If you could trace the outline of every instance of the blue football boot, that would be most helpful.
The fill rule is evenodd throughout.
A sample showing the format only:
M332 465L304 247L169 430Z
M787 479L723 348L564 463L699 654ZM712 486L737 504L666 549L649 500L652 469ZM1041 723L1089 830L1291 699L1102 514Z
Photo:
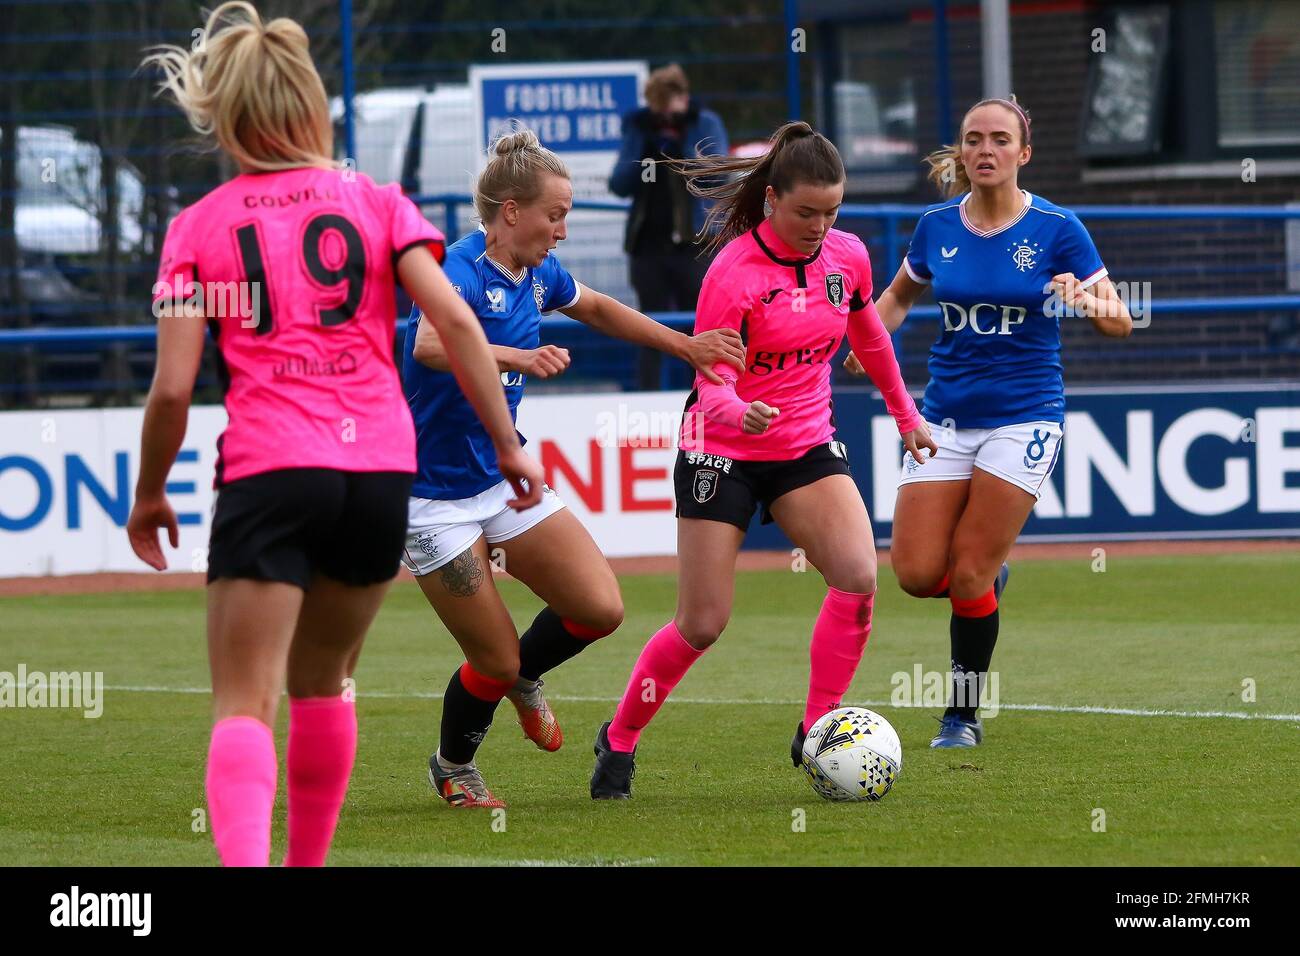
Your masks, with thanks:
M936 749L976 747L982 742L983 723L978 717L968 721L956 713L947 713L940 719L941 727L939 733L931 740L930 747Z

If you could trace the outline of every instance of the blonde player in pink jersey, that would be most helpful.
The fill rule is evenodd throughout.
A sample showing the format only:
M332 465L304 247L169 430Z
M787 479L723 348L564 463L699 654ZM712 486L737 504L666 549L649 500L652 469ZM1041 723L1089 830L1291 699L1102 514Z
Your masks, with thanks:
M212 133L242 173L179 214L168 229L153 300L159 320L157 368L144 416L140 472L127 529L134 553L158 571L167 567L157 535L164 527L174 548L178 542L177 519L165 496L166 478L183 439L207 321L227 369L229 424L217 443L216 498L208 561L208 643L215 711L205 778L213 840L225 865L267 865L278 768L272 725L286 683L291 702L287 748L288 844L285 865L324 864L353 766L357 737L355 705L344 684L399 561L415 464L414 429L393 360L397 279L438 329L462 388L492 435L501 469L516 490L515 508L528 508L541 500L542 472L519 447L486 336L438 266L443 240L399 190L335 168L327 99L301 26L283 17L264 23L250 3L224 3L211 14L196 50L164 47L147 57L198 132ZM246 296L251 309L228 308Z
M824 577L828 590L812 632L808 696L792 745L792 759L797 767L807 727L841 703L863 654L869 634L876 583L876 557L870 519L849 470L844 445L834 438L829 366L845 336L883 396L907 447L918 458L936 446L904 386L890 341L872 305L871 261L860 238L831 228L843 198L845 171L836 147L805 123L793 122L777 130L765 155L755 158L708 157L674 162L695 194L718 200L709 224L722 223L712 244L723 247L707 272L697 309L696 331L737 328L746 342L746 369L739 375L723 363L713 366L723 385L699 377L687 402L674 475L678 518L679 595L676 616L653 636L642 651L614 717L598 730L590 789L593 799L628 799L638 738L685 673L720 636L731 615L736 557L756 507L765 523L774 520Z

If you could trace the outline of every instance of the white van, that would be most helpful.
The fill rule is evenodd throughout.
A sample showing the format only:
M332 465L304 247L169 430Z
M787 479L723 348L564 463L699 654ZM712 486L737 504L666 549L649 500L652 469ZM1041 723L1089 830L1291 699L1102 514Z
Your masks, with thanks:
M75 131L69 127L44 125L19 127L17 149L17 197L15 225L19 248L26 255L92 255L100 252L102 227L105 213L101 185L102 166L100 149L93 144L76 139ZM119 195L118 246L120 252L148 251L144 219L145 190L141 174L128 163L118 163L116 178Z

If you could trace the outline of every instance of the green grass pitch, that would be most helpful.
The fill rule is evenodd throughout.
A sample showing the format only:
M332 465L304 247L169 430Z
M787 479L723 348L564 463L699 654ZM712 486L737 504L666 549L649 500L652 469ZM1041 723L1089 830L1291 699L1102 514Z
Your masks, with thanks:
M1020 562L1006 591L997 655L1001 712L987 721L984 747L958 752L928 750L937 708L890 706L892 674L947 668L947 603L906 598L884 567L871 643L846 703L875 701L903 738L905 766L892 792L878 804L825 804L789 764L788 748L806 682L806 644L824 589L816 571L738 574L736 613L721 642L687 675L642 741L631 803L592 803L587 794L593 731L610 714L643 642L673 612L675 580L657 574L622 579L628 618L619 632L548 676L547 687L567 736L562 751L545 755L523 739L506 703L478 758L490 785L510 805L504 817L442 806L426 784L425 762L435 741L441 691L459 655L413 583L396 585L371 634L357 677L361 735L357 763L331 860L334 865L434 864L743 864L1300 865L1300 720L1070 712L1069 707L1288 715L1300 714L1295 555L1256 554L1193 558L1112 558L1105 573L1094 573L1088 560ZM216 862L209 833L195 831L210 720L207 684L201 591L0 599L0 671L102 671L107 689L100 719L65 709L0 709L0 735L7 768L0 806L0 856L8 865L206 865ZM521 628L541 605L521 585L500 583ZM272 854L283 852L283 769ZM282 760L287 707L282 707L277 736ZM1257 699L1242 701L1248 678Z

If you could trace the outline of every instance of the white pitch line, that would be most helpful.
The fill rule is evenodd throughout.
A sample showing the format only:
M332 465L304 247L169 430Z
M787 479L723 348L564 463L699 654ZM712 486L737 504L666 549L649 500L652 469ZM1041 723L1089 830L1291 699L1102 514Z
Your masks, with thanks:
M575 868L635 867L652 866L659 864L659 858L651 857L626 859L618 858L601 859L597 858L586 859L578 858L527 858L515 860L495 858L454 856L456 857L435 857L432 865L480 866L491 867L522 867L531 868L556 867Z
M1002 703L997 709L1018 711L1171 718L1266 720L1300 723L1300 714L1279 714L1221 711L1183 711L1093 706L1088 705L1012 704ZM669 702L678 704L709 705L802 706L806 701L790 699L762 699L673 697ZM107 691L150 693L211 694L210 688L133 685L106 685L103 689ZM445 695L440 692L400 692L366 691L358 696L380 699L407 699L440 700ZM621 698L608 697L548 695L549 699L560 702L617 703ZM886 700L860 700L851 704L872 707L900 707ZM917 705L900 705L906 709Z
M504 862L496 861L486 865L499 865L521 867L564 867L568 868L577 867L635 867L656 865L658 861L656 857L633 859L587 860L575 859L524 859Z

